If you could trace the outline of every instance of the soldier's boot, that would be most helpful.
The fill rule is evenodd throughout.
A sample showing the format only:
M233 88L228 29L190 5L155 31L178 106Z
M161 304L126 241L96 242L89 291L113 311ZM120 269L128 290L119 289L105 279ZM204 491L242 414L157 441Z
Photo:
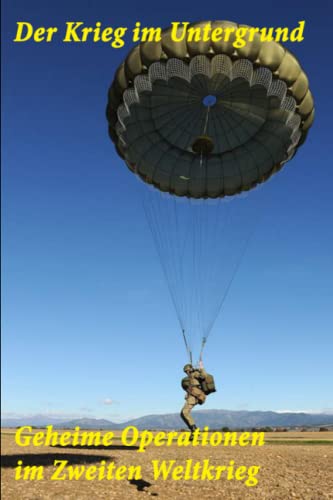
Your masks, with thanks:
M194 432L197 428L197 426L196 425L192 425L190 428L191 432L190 439L190 441L192 441L194 437Z

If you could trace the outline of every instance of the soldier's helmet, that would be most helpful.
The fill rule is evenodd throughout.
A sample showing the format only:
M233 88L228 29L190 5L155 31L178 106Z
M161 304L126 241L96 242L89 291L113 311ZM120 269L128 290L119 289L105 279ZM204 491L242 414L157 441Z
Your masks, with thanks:
M186 364L183 369L186 374L188 371L193 371L193 366L190 364Z

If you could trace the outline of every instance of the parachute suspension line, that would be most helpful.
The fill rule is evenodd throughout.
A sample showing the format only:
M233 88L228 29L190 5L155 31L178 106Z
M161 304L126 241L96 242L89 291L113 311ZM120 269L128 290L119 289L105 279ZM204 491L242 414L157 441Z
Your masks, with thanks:
M159 198L157 201L157 193L154 193L156 203L154 204L152 198L144 200L143 205L144 210L150 231L152 235L171 298L181 330L187 353L192 365L192 350L188 339L186 335L185 325L188 313L185 309L186 302L183 269L182 262L177 267L177 258L180 254L172 244L172 238L167 238L163 237L160 221L163 221L163 209L167 204L159 203ZM178 241L179 250L181 250L180 234L178 217L175 200L166 200L173 203L173 208L175 221L176 239L173 245L176 247ZM186 252L185 251L186 240L183 245L182 253ZM179 257L183 260L183 255ZM166 244L163 246L163 241Z
M198 263L196 273L197 271L197 307L198 325L198 329L200 333L202 331L203 319L202 317L203 313L202 303L203 289L203 275L202 277L203 266L199 264L203 262L202 254L203 256L203 220L202 203L200 199L198 210Z
M220 279L223 279L218 270L221 268L221 260L226 252L227 250L228 228L232 224L230 209L229 205L225 205L224 210L221 210L221 200L217 200L215 208L215 217L213 217L213 221L212 228L213 234L210 241L212 246L218 248L220 243L220 252L215 257L215 261L213 258L211 264L207 269L205 286L208 288L215 278L220 276ZM203 337L204 337L208 326L206 323L203 329ZM208 300L207 295L205 300Z
M175 258L173 259L175 264L175 272L179 271L178 272L179 282L179 292L178 301L181 309L181 313L183 320L183 324L187 323L188 312L186 309L186 297L185 282L183 266L183 254L185 250L185 242L183 243L180 236L181 236L179 216L177 209L177 200L173 199L173 209L175 224L176 234L176 238L173 238L175 242ZM185 328L182 328L182 332L187 352L191 361L192 359L192 352L191 347L189 341L186 337Z
M199 283L197 281L197 310L199 329L201 333L204 329L204 300L205 294L203 289L204 287L204 274L208 275L203 268L198 265L197 274L198 279ZM202 262L202 257L204 250L204 235L206 227L208 227L208 224L205 224L205 207L198 206L197 226L199 252L199 262ZM200 167L203 171L203 176L207 178L207 159L204 163L204 150L202 149L200 153ZM203 130L202 134L203 138L206 135L208 126L210 108L210 104L206 108L206 112Z
M166 245L166 251L165 256L162 256L163 261L167 262L169 265L169 269L167 273L167 278L171 283L173 277L173 286L174 302L176 303L179 316L181 319L181 328L185 330L185 326L186 316L184 316L184 298L182 292L183 285L182 280L180 275L180 271L179 264L177 260L178 255L176 247L179 235L177 231L177 227L175 227L176 231L176 238L166 238L161 235L160 237L161 241L165 241ZM159 217L163 222L163 207L165 208L164 204L160 203L160 213ZM157 223L161 233L163 228ZM168 201L172 202L175 200L169 200Z
M208 123L209 116L210 106L207 106L206 114L205 119L202 135L203 138L205 136L207 131ZM200 154L200 166L202 169L203 165L203 159L204 151L205 150L201 149ZM207 170L207 166L206 164L206 168Z
M189 311L195 311L190 316L191 322L190 327L191 331L190 331L192 342L195 338L195 323L197 312L196 308L197 282L197 274L196 270L197 264L197 241L196 234L197 218L196 207L194 203L192 216L193 220L191 224L192 253L191 257L191 262L190 273L192 274L192 278L189 284L190 292ZM192 204L192 202L189 203Z
M152 206L149 214L148 204L144 203L144 209L148 223L149 228L151 232L160 261L165 277L169 291L176 313L182 332L184 332L185 328L179 309L176 298L176 294L173 288L172 283L170 279L166 262L163 258L162 252L163 246L159 239L159 235L158 224L154 220L154 216L157 216L156 211Z
M198 242L198 252L196 273L197 279L197 300L196 304L197 310L197 316L198 324L197 329L199 334L198 336L200 339L203 329L204 322L203 313L204 313L203 306L203 297L204 293L203 284L204 283L203 276L205 269L203 255L203 250L205 239L204 237L205 233L204 217L205 213L205 208L204 204L201 199L198 204L197 211L197 231L196 231Z
M207 338L205 337L202 338L201 348L199 356L199 362L202 362L203 351L207 340Z
M207 110L206 114L204 127L203 131L203 135L205 135L207 131L208 122L209 116L210 106L207 106Z
M226 258L228 254L228 230L238 227L237 220L231 217L230 207L228 203L221 208L222 200L217 200L213 203L206 202L199 200L180 200L176 198L160 196L155 192L153 196L145 197L143 205L148 224L153 238L164 275L181 330L188 357L192 359L193 348L192 341L201 342L200 359L202 360L203 352L208 338L233 284L248 246L254 230L238 234L244 242L237 246L237 251L232 253L234 263L230 262L229 269L221 275L221 264ZM216 297L221 285L221 277L225 284L223 296L215 303L210 301L209 292L213 291ZM219 253L210 251L219 248Z
M181 235L179 218L176 204L178 200L172 199L176 233L176 238L173 238L175 242L176 249L176 253L174 261L175 263L175 267L176 273L178 270L179 284L180 282L179 295L180 293L179 301L182 313L183 318L186 318L186 311L185 288L185 282L183 268L183 256L181 253L182 244L180 236ZM178 260L176 259L179 255Z
M202 352L209 336L216 320L219 314L228 295L234 280L240 267L242 261L255 230L255 227L249 234L245 240L242 250L237 261L230 279L223 295L214 315L211 320L203 338L201 353L202 355Z
M203 265L199 266L196 272L199 282L197 287L198 291L197 309L198 313L199 330L201 339L201 347L199 361L202 361L203 352L207 339L206 331L208 326L207 323L210 319L205 313L209 311L208 294L209 289L219 275L219 270L221 265L220 254L217 254L215 259L210 249L218 247L218 241L222 242L222 249L225 247L226 239L222 236L230 214L229 210L222 211L223 217L221 217L220 204L220 200L218 200L212 205L203 203L198 206L198 215L200 219L196 221L197 232L199 243L199 261L202 265L204 261L203 257L208 251L209 259L206 266Z
M203 213L204 215L202 202L201 199L198 203L197 212L197 228L196 232L197 240L197 248L196 275L197 279L196 286L196 298L197 320L198 321L197 325L198 337L201 336L202 329L203 323L203 310L202 306L203 286L203 278L202 274L203 270L203 239Z
M189 255L185 254L188 248L193 248L193 211L189 207L190 202L186 201L175 200L174 205L176 217L176 225L181 226L181 221L186 229L183 237L183 241L181 241L181 233L182 235L181 227L177 228L177 238L179 241L180 253L179 266L182 288L183 310L183 317L189 331L193 330L191 323L191 300L190 291L193 289L187 284L190 261L189 263ZM183 211L181 210L177 213L177 207L179 203L182 203ZM183 221L180 220L182 211L183 213Z
M192 352L189 346L186 338L185 331L186 330L182 329L182 332L185 345L189 358L190 364L193 364L192 357Z

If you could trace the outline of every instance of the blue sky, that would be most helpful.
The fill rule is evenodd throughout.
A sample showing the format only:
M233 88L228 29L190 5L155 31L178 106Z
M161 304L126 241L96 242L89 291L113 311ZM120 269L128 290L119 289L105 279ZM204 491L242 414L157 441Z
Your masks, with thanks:
M29 21L35 26L57 26L62 30L67 21L83 21L90 26L100 20L104 26L133 26L137 20L148 26L168 26L170 22L220 18L257 26L296 26L299 20L306 20L304 42L290 45L308 75L316 106L316 120L306 142L291 163L261 190L265 210L206 349L205 365L215 376L219 391L209 398L204 408L319 410L332 407L332 284L333 272L331 124L332 109L331 90L331 8L323 0L310 5L303 2L212 2L207 7L190 1L160 3L128 1L124 3L32 0L3 2L2 50L3 58L2 164L3 168L3 338L2 359L3 409L10 414L52 413L62 415L89 415L119 420L151 413L176 412L184 402L179 382L186 357L180 331L140 202L138 182L125 167L108 138L105 111L107 91L116 69L132 46L128 36L123 49L113 49L107 44L63 44L59 35L51 44L13 43L17 21Z

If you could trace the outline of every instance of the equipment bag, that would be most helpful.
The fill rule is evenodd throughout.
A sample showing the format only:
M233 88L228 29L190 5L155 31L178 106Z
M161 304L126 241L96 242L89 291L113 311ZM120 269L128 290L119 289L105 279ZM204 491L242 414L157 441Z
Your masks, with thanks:
M183 388L186 392L189 389L190 385L190 378L188 377L184 377L181 382L182 389Z
M216 390L214 378L211 374L207 374L204 380L202 382L201 380L201 385L202 389L206 396L214 392L216 392Z

